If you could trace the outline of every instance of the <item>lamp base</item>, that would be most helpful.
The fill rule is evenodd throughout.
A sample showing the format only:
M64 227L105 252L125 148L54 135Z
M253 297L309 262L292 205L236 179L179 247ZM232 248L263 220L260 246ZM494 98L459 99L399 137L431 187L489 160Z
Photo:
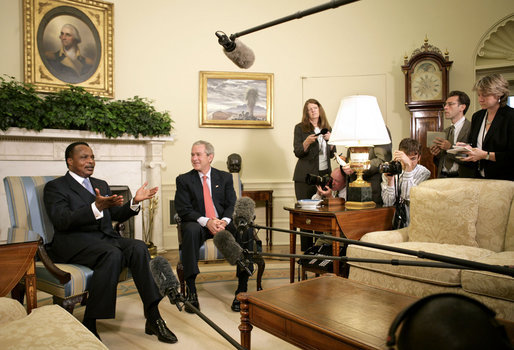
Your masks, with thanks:
M345 204L345 208L348 209L355 210L368 209L372 209L376 207L376 203L372 201L362 202L346 201Z
M357 187L350 184L348 188L347 195L347 200L345 203L345 207L348 209L371 209L376 207L376 203L372 201L372 192L371 187L369 184L365 187Z

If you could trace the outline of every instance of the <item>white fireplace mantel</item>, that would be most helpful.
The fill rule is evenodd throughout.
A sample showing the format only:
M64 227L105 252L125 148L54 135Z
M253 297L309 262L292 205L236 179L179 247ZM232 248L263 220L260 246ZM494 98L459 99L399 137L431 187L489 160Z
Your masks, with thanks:
M128 185L133 195L144 182L148 181L150 187L157 186L162 189L161 169L166 167L162 157L164 143L174 141L173 136L157 137L143 137L137 138L126 135L113 139L106 138L105 135L86 131L46 129L39 132L20 128L11 128L6 131L0 131L0 179L9 176L25 176L64 175L67 169L64 159L64 153L68 144L77 141L86 141L91 147L95 155L96 164L94 176L105 180L112 185ZM152 239L159 251L163 251L162 222L163 218L162 209L162 199L159 195L157 209L154 219ZM0 242L5 241L7 237L7 229L10 225L4 186L0 186ZM135 217L136 238L142 239L142 224L141 214Z

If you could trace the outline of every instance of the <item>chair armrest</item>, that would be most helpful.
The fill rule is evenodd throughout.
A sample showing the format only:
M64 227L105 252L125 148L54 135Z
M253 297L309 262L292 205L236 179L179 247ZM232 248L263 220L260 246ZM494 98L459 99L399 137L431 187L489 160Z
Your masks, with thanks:
M382 244L388 244L399 243L408 241L408 227L397 230L379 231L369 232L362 236L361 241L366 242Z
M70 281L71 277L71 274L62 270L58 268L50 258L43 243L43 240L40 238L38 246L38 255L41 261L45 267L54 277L58 279L61 284L64 284Z

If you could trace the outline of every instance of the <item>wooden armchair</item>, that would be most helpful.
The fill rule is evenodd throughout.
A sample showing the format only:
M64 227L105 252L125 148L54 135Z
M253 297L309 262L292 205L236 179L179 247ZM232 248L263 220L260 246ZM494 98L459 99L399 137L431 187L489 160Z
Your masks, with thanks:
M39 259L36 264L37 289L52 295L54 304L60 305L71 313L77 303L84 305L87 299L87 293L88 285L93 273L92 269L76 264L70 264L54 263L48 255L45 246L52 241L54 232L53 227L46 213L43 200L43 191L46 183L58 177L56 176L10 176L4 178L4 183L6 194L11 225L8 232L8 242L19 242L39 239L38 254ZM21 282L11 292L12 296L23 303L25 288ZM127 279L129 269L125 269L120 276L120 280Z

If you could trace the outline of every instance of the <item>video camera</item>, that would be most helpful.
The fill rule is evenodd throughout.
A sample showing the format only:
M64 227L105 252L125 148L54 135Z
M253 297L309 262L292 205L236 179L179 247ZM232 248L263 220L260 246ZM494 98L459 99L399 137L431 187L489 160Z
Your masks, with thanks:
M392 162L387 162L380 164L379 168L379 172L381 173L385 173L389 175L397 175L402 173L402 166L401 162L397 161L390 161Z
M309 185L317 185L321 187L322 188L326 187L330 188L332 187L333 179L327 174L328 175L318 176L320 175L307 174L305 180L305 182Z

